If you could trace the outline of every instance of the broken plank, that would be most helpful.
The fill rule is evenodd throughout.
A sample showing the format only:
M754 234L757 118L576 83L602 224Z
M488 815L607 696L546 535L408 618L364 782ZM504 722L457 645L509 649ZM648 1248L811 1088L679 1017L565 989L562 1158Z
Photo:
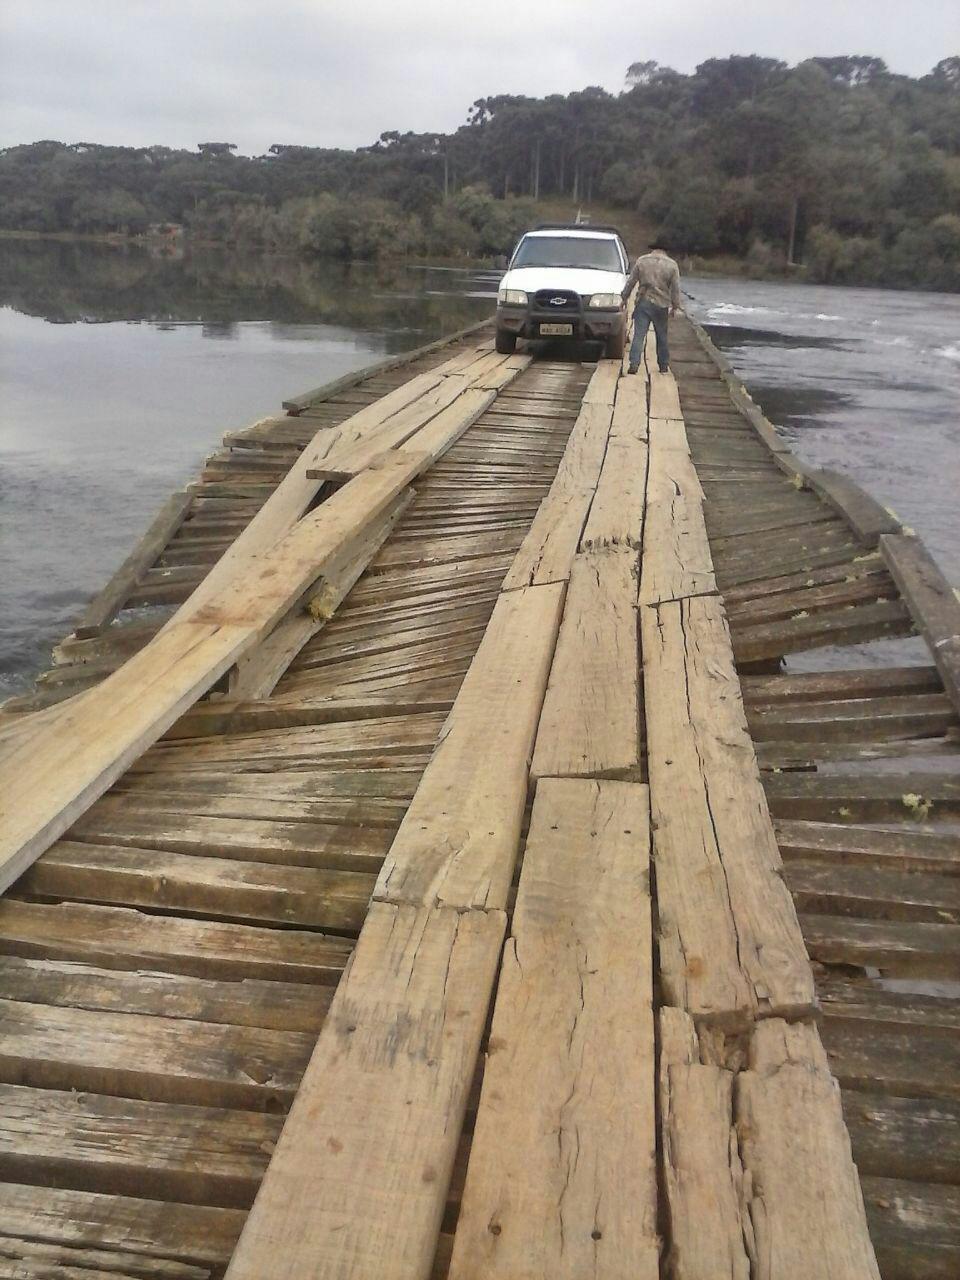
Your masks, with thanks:
M0 954L77 961L113 969L153 971L222 979L251 978L325 984L336 984L353 947L349 940L313 932L265 928L223 922L156 916L125 908L69 903L49 905L4 898L0 903Z
M188 514L194 496L186 492L177 492L167 499L133 551L116 571L103 589L88 603L74 629L74 634L79 640L99 635L122 605L140 578L153 564L172 538Z
M904 534L888 535L880 537L881 553L915 621L926 639L948 694L960 710L960 600L922 543Z
M754 1280L881 1280L866 1224L863 1200L841 1109L840 1091L830 1072L815 1026L772 1019L758 1024L751 1037L748 1069L737 1077L736 1128L743 1162L752 1182L746 1203L753 1234L748 1239Z

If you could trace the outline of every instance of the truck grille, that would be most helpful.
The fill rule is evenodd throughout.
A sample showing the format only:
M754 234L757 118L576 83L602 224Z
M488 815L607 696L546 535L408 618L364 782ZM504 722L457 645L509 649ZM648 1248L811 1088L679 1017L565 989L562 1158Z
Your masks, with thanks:
M557 289L545 289L537 292L534 297L535 306L540 311L562 315L580 311L580 298L578 294L569 290Z

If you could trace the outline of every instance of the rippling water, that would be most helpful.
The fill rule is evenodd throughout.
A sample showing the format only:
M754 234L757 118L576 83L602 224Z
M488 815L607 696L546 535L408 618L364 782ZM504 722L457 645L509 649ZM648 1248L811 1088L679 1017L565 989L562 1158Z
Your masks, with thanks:
M960 296L691 278L685 281L691 313L702 321L771 420L781 427L795 452L805 461L846 472L920 535L951 581L960 584Z
M190 478L224 432L278 411L281 399L399 351L408 350L490 313L497 276L488 272L403 268L383 276L367 268L311 267L295 261L207 253L176 260L152 258L142 251L0 241L0 697L25 686L90 597L125 556L167 494ZM781 424L801 458L846 470L919 532L954 582L960 581L960 297L688 278L689 308L704 322L774 422Z

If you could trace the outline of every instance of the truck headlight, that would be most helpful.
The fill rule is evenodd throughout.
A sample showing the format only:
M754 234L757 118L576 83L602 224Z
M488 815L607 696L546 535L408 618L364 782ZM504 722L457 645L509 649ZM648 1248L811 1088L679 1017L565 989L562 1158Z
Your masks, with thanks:
M589 308L612 309L618 309L622 304L622 298L620 294L614 293L600 293L591 296L588 304Z
M528 304L528 296L526 292L522 290L510 289L500 289L497 298L498 304L525 306Z

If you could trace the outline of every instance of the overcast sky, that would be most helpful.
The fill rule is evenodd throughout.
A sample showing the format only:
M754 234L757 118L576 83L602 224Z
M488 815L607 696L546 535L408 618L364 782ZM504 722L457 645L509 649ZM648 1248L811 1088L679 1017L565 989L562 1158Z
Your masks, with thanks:
M812 55L859 53L880 56L897 72L922 75L943 57L960 53L960 2L954 0L699 0L541 0L534 6L518 0L352 0L0 0L0 146L43 139L189 147L206 140L237 142L241 152L257 155L273 143L352 147L372 143L383 130L449 131L462 122L473 99L499 93L565 93L594 83L619 93L629 63L650 59L686 72L708 57L757 53L796 62Z

